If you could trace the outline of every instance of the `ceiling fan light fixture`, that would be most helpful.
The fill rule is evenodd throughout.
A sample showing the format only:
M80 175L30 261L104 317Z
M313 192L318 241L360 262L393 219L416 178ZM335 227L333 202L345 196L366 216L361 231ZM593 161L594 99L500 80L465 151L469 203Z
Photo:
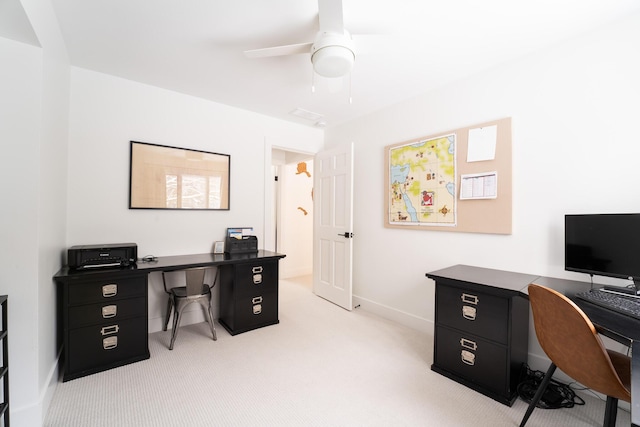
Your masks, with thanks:
M315 72L321 76L331 78L342 77L348 74L352 69L355 59L355 49L350 35L346 30L342 33L330 32L319 32L311 50L311 61Z
M315 72L324 77L334 78L344 76L350 72L353 66L355 58L354 52L345 46L335 45L324 47L314 52L311 58Z

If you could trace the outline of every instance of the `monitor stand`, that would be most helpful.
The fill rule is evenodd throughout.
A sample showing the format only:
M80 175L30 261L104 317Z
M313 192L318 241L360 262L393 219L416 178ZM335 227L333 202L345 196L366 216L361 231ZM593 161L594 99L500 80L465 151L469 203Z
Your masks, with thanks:
M640 296L640 291L638 283L634 281L634 287L613 286L611 285L603 285L602 290L609 292L617 293L619 294L633 296Z

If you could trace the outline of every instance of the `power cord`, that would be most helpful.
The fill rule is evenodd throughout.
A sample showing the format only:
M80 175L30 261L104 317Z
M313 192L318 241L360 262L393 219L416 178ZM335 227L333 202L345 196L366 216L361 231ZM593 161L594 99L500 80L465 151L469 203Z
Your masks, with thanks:
M552 378L541 398L535 407L546 409L570 408L576 405L584 405L585 401L575 394L574 390L568 385L560 382ZM517 390L519 397L529 404L532 401L534 396L543 380L545 373L541 371L533 371L525 364L525 371L522 379L518 385Z

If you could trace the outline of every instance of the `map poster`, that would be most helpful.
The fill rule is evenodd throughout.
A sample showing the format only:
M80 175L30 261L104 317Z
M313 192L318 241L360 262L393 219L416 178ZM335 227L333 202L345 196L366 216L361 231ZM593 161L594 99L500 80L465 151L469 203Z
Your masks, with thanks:
M398 225L447 226L456 226L457 208L455 192L456 188L456 134L450 134L443 136L399 146L389 148L389 207L388 216L389 224Z

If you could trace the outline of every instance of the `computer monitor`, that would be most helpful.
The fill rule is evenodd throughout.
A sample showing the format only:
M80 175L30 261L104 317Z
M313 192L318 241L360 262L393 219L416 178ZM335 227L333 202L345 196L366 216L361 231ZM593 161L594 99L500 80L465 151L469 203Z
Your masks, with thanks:
M634 213L625 214L580 214L565 215L565 270L603 276L633 280L636 290L640 290L640 214Z

